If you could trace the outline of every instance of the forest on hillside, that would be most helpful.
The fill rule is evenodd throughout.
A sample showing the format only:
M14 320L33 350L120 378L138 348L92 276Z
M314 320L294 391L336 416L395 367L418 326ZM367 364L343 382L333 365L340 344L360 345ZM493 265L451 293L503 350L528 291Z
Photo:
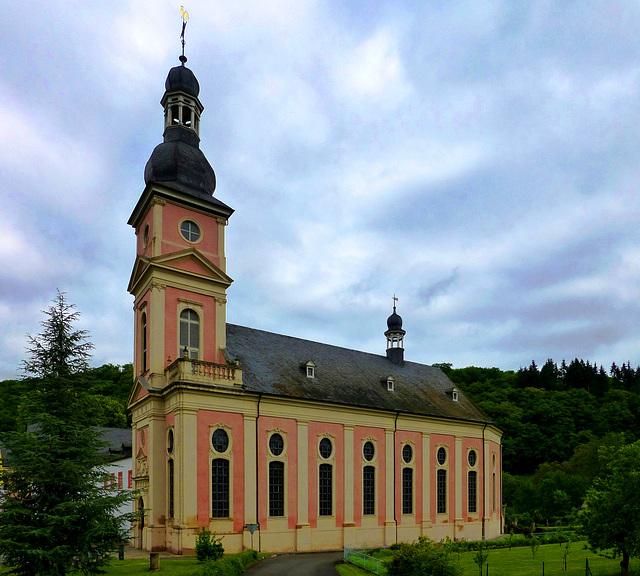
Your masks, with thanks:
M560 365L549 359L540 367L534 362L516 372L490 368L469 367L456 369L449 364L438 364L456 384L503 432L503 492L508 522L517 518L531 519L539 523L567 522L575 518L587 492L599 470L598 450L630 443L640 438L640 367L634 369L629 363L613 364L608 371L594 363L576 358L568 364L563 360Z
M82 381L91 397L91 404L93 408L91 425L98 426L127 428L131 423L130 416L127 412L127 402L133 380L132 364L122 366L106 364L99 367L88 369L72 376ZM0 441L3 432L19 431L23 425L20 406L22 398L27 396L34 385L34 380L29 378L0 381Z
M528 515L539 523L567 522L581 506L587 491L599 469L598 452L601 447L626 445L640 438L640 367L634 369L630 364L612 365L608 371L601 366L576 359L567 364L563 360L560 365L549 359L540 367L534 363L517 371L475 367L455 368L450 364L438 364L458 387L503 431L503 491L508 521L515 518L527 520ZM94 426L126 427L131 424L126 405L133 378L131 365L119 366L108 364L74 375L83 381L92 397ZM18 430L22 426L20 406L22 397L29 394L33 381L26 378L0 381L0 440L3 432Z

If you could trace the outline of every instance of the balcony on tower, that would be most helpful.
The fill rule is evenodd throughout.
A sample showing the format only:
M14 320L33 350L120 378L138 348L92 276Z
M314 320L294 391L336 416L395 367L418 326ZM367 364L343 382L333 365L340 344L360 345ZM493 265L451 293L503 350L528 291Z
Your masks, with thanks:
M194 359L185 356L174 361L165 369L167 385L177 382L202 384L211 385L233 386L239 388L243 388L242 379L242 369L238 361L233 361L221 364Z

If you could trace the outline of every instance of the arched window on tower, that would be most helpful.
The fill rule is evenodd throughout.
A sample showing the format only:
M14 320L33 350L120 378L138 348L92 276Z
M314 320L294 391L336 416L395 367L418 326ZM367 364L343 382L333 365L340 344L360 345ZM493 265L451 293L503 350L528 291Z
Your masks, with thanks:
M170 109L171 119L171 123L172 125L176 125L180 123L179 110L179 106L177 105L172 105Z
M148 365L148 361L147 350L148 346L147 333L147 315L144 311L141 316L141 372L143 373L147 371Z
M182 109L182 122L185 126L190 127L192 126L192 110L187 106L183 106Z
M180 356L185 356L191 359L199 360L200 336L200 323L198 314L193 309L184 309L180 315Z

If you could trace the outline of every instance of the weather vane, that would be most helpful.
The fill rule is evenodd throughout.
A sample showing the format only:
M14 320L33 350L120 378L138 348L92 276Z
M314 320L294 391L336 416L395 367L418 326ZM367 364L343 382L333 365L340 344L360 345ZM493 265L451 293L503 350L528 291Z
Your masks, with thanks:
M396 302L398 301L398 299L395 294L394 292L393 299L393 306L395 310L396 306Z
M187 11L185 11L183 6L181 6L181 14L183 23L182 24L182 29L180 37L181 37L182 49L182 54L180 58L181 62L186 62L186 58L184 54L185 44L185 31L188 19L189 19L189 15Z

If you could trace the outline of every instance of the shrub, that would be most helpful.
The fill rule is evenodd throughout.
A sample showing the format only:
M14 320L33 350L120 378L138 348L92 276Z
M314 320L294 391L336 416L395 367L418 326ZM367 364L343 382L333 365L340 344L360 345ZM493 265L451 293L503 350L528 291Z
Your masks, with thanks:
M203 526L197 535L195 546L197 560L202 562L210 560L217 560L223 557L224 551L221 541L222 541L222 537L217 538L215 532L213 533Z
M456 576L458 573L456 565L452 562L447 551L441 546L435 544L428 537L420 537L418 541L411 544L400 544L394 557L387 565L387 576L422 576L430 574L437 574L441 576Z
M253 550L247 550L240 553L225 557L216 561L210 560L204 563L202 567L191 573L189 576L240 576L245 572L246 568L255 562L258 556L257 551Z

